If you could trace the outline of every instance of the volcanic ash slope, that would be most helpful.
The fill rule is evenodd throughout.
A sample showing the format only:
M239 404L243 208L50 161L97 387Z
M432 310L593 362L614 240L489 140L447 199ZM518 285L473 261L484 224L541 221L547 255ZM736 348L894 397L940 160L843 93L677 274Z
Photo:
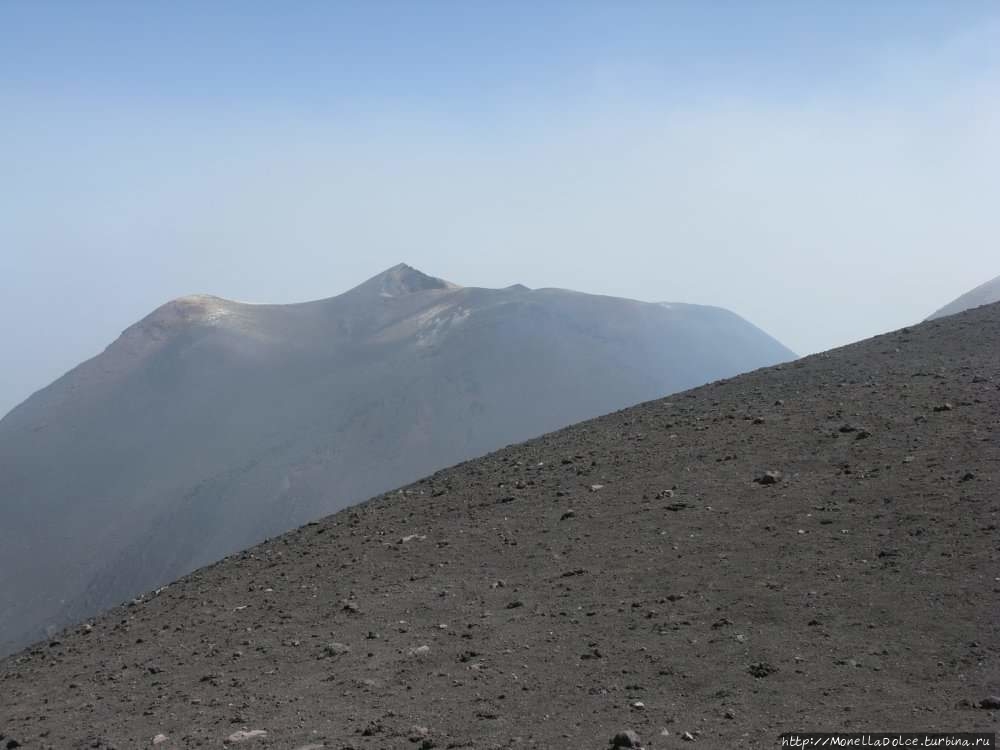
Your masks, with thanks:
M943 731L996 730L1000 674L998 484L1000 480L1000 306L993 305L620 411L448 469L245 551L0 663L0 732L29 748L145 748L157 737L162 747L335 748L605 748L612 734L631 728L647 747L774 748L781 731L856 730Z

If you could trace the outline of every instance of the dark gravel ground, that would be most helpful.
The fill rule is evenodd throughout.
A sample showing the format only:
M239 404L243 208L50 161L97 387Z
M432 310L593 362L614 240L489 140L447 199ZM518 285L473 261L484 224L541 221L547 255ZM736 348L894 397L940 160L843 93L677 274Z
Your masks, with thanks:
M1000 496L1000 306L994 305L611 414L453 468L222 561L145 598L0 662L0 748L142 748L244 748L606 748L613 733L633 728L647 747L776 748L780 731L995 731L1000 713L978 705L1000 691Z

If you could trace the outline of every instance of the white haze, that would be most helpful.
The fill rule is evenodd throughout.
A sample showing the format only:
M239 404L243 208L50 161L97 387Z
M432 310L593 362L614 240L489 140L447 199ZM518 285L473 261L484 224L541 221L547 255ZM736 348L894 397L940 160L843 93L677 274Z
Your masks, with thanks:
M171 297L200 291L248 301L291 302L331 296L400 261L464 285L560 286L639 299L705 303L729 307L804 355L919 321L952 298L1000 273L1000 138L1000 34L994 25L932 50L909 50L869 66L857 86L818 86L807 94L760 91L760 96L671 100L670 92L650 92L639 71L617 63L594 67L588 84L566 102L527 101L514 94L489 117L384 109L343 115L202 108L176 110L161 102L48 100L0 95L0 195L0 414L112 340L125 327Z

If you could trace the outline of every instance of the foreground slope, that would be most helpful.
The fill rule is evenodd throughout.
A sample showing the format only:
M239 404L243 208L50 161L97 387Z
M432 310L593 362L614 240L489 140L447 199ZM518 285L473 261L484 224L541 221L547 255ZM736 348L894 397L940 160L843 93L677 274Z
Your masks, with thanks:
M652 304L558 290L463 288L400 264L339 297L298 305L248 305L201 295L173 301L130 328L104 352L38 393L0 421L0 654L43 637L46 631L112 606L247 546L448 465L589 417L722 377L793 358L792 353L738 316L714 307Z
M999 557L1000 306L991 306L631 408L464 463L207 567L149 597L0 662L0 732L30 748L144 748L160 733L166 748L217 747L241 734L252 748L377 748L414 746L448 748L602 748L611 732L633 727L651 748L686 746L685 731L702 746L773 748L782 730L996 730L997 715L975 706L1000 690ZM784 473L774 484L757 483L769 470Z
M954 314L983 305L992 304L1000 301L1000 276L999 276L973 289L959 297L933 314L927 319L932 320Z

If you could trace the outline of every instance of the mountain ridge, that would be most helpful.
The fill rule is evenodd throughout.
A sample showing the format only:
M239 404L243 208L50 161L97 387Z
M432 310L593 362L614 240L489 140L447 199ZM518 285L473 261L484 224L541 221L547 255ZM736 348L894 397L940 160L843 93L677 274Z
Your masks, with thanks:
M589 417L705 381L795 356L742 318L701 307L664 308L651 304L565 291L461 287L400 264L333 298L288 305L251 305L198 294L167 302L124 331L103 353L72 370L0 420L0 495L10 499L0 511L0 643L23 643L40 636L43 629L87 615L242 547L439 467Z
M926 319L933 320L980 306L994 303L1000 301L1000 275L967 292L938 310Z

